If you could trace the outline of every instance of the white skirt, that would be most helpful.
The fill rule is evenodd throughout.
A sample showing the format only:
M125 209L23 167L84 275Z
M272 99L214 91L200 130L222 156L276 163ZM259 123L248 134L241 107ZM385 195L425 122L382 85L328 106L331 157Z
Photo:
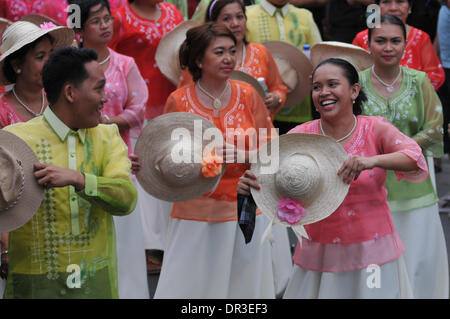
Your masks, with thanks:
M116 232L116 239L118 266L118 275L119 299L149 299L149 293L147 279L146 261L141 222L139 205L131 214L124 216L113 216ZM137 180L133 179L134 185L137 186Z
M272 231L273 241L271 246L272 260L272 264L274 276L275 293L277 298L281 298L282 297L287 286L289 280L289 276L292 270L293 266L292 254L291 254L289 238L288 237L287 228L281 225L272 225Z
M256 217L255 230L250 244L245 244L244 237L236 221L217 223L211 223L170 218L167 243L162 268L154 298L205 299L209 298L218 299L233 298L237 299L258 298L275 298L274 280L270 242L266 241L261 245L260 240L268 222L262 214Z
M431 206L419 209L401 212L393 212L392 214L394 225L405 247L404 257L415 298L449 298L449 275L447 249L443 230L439 214L439 209L437 204Z
M173 203L167 202L156 198L147 193L140 185L137 186L139 194L138 204L140 211L143 234L144 249L160 250L164 251L170 215L172 209Z
M406 266L402 255L395 260L377 267L377 266L362 269L339 272L321 272L309 270L295 265L287 288L284 297L286 299L311 299L315 298L326 299L401 299L413 298L412 290L409 281Z

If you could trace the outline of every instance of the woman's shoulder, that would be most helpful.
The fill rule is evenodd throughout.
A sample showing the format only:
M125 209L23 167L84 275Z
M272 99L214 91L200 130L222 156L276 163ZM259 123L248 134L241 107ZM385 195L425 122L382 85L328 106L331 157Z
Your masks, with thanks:
M116 51L110 48L107 49L109 50L112 60L113 58L113 61L119 62L123 64L128 65L135 62L134 58L130 56L119 53Z
M427 78L427 73L414 69L402 66L404 73L407 77L414 77L416 80L417 81L421 83Z

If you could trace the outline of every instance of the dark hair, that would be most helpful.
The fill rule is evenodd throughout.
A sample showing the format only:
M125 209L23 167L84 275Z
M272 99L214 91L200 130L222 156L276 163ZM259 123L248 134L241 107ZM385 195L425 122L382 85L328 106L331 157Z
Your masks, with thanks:
M43 69L43 84L48 100L51 105L56 103L60 96L62 89L66 83L71 83L77 87L90 76L85 66L85 64L92 61L96 61L98 57L96 51L92 49L87 49L71 47L64 47L56 50L51 54Z
M102 9L106 7L109 13L111 13L111 11L109 3L107 0L68 0L69 5L70 4L75 4L79 6L80 8L80 28L83 29L86 23L89 18L90 13L90 9L95 6L100 4L101 5L100 9Z
M25 58L28 52L34 49L39 43L45 39L48 39L53 46L54 39L50 34L45 34L36 40L31 43L27 44L17 51L6 57L2 69L3 73L8 82L15 83L17 79L17 75L12 65L12 61L17 60L18 64L21 65L25 62Z
M413 0L408 0L408 2L410 6L411 8L413 4ZM380 5L381 0L375 0L375 4Z
M404 39L406 42L407 34L405 25L399 18L389 14L384 14L386 15L381 15L380 20L380 24L388 24L397 25L402 29L403 37L404 35ZM372 34L374 28L368 28L368 43L370 43Z
M205 16L205 22L217 22L217 20L223 8L229 4L236 3L240 5L243 12L247 20L245 6L242 0L219 0L213 1L215 0L211 1L207 8Z
M359 76L357 71L353 65L347 61L343 59L337 58L329 58L319 63L312 73L313 78L317 69L322 66L326 64L331 64L340 67L342 71L343 76L347 79L351 86L359 82ZM362 88L361 88L358 96L355 100L355 102L353 105L353 112L356 116L362 114L362 103L367 101L367 97Z
M179 58L180 64L183 69L187 67L192 75L195 82L201 78L201 69L198 67L197 62L202 60L206 50L213 40L218 37L229 37L236 45L236 39L233 34L225 25L213 23L210 22L191 29L186 33L186 39L182 44L179 51Z

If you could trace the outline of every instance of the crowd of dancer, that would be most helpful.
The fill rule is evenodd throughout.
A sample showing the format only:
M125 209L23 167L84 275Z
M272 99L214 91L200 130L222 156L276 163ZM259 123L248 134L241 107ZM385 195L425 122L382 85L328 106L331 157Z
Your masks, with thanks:
M178 0L0 0L0 167L0 231L1 235L0 294L5 298L149 298L147 274L160 274L154 298L449 298L449 275L447 249L440 219L435 178L442 157L449 153L450 0L441 5L433 37L408 21L417 4L414 0L318 1L259 0L255 2L239 0ZM273 224L258 207L242 212L242 201L254 203L253 193L267 187L267 180L250 168L259 144L240 147L229 129L257 132L249 140L261 141L261 132L273 132L265 136L266 140L280 139L280 148L293 151L280 154L280 166L270 179L279 181L266 195L294 198L295 194L281 183L281 174L291 183L303 183L299 170L301 149L287 141L305 133L326 136L346 152L347 160L337 163L339 179L349 190L340 203L321 187L313 188L313 195L331 215L304 228L308 236L292 247L287 227ZM144 160L134 152L142 130L162 115L183 112L197 115L213 124L223 134L224 146L214 152L228 164L211 192L179 202L176 188L166 192L165 199L150 193L138 180ZM338 25L336 13L362 18L369 3L380 6L379 26L371 28L354 20ZM21 158L7 142L11 133L25 141L38 157L30 172L25 170L28 158ZM35 214L25 221L21 201L40 196L44 197ZM374 289L367 285L367 267L380 266L381 286ZM164 161L169 144L148 147ZM242 213L252 214L250 237L243 229ZM325 141L317 139L313 152L329 150ZM80 268L79 282L69 280L73 265ZM329 10L328 21L317 9L326 5ZM330 150L329 161L338 160ZM30 190L29 185L37 182L38 188ZM163 45L173 52L160 50Z

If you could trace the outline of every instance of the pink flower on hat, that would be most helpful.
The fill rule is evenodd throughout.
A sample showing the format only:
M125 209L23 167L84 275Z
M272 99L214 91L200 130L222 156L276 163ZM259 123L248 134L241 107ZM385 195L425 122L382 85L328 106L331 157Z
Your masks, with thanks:
M54 23L50 22L46 22L42 24L40 24L40 26L41 30L46 31L46 30L50 30L56 27L57 27Z
M288 223L292 225L298 222L302 217L306 215L306 210L301 204L301 203L293 199L289 198L283 198L278 202L277 209L277 215L280 220Z

